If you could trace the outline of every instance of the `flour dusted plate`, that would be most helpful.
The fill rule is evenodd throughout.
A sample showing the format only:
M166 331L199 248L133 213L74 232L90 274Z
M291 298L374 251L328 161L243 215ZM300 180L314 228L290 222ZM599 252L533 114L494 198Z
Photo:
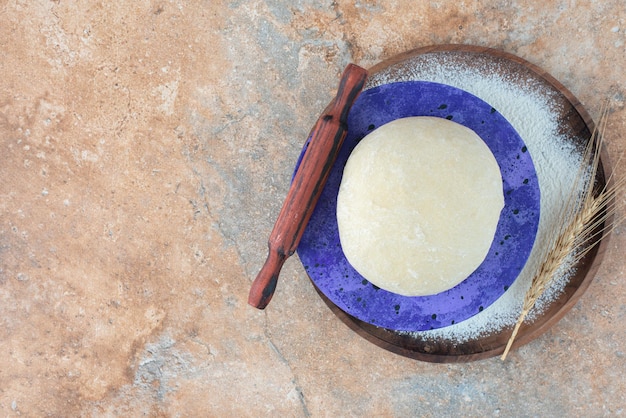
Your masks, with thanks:
M517 148L520 157L519 166L507 167L506 161L515 163L509 158L498 158L504 178L508 169L524 178L512 177L505 181L519 200L508 199L494 245L483 267L484 276L478 279L478 274L462 287L450 290L447 301L442 299L419 303L397 299L353 275L332 232L334 223L333 182L329 184L316 209L317 216L309 227L297 252L321 297L341 320L366 339L386 349L408 357L431 362L460 362L488 358L502 353L518 315L525 291L538 264L552 224L558 219L559 197L568 190L568 180L577 169L582 151L593 131L593 122L578 100L560 83L540 68L513 55L488 48L458 45L443 45L417 49L398 55L371 68L368 83L350 118L352 142L386 121L405 112L432 112L441 117L451 116L456 122L476 123L477 119L464 103L450 98L455 95L478 99L481 113L486 103L489 111L505 120L491 125L498 126L520 142L505 153ZM603 239L586 256L554 282L540 301L538 310L520 329L514 347L527 343L540 335L565 315L587 289L600 263L607 240ZM506 244L519 245L521 257L513 257L518 248L509 251L508 260L499 267L507 278L492 276L496 249L502 240ZM441 95L444 101L429 96L413 108L407 104L403 88L412 89L411 95L425 96L418 91ZM510 215L518 202L524 204L526 226L516 228L510 221L518 218ZM603 155L596 181L603 186L609 171L606 155ZM482 280L491 283L494 290L486 295L477 290ZM540 217L536 232L532 231L538 195ZM537 176L539 187L525 186L533 181L531 165ZM341 161L345 162L350 145L344 145ZM514 232L505 241L502 233L506 228ZM528 256L524 251L534 239L534 244ZM340 172L342 163L338 161L335 173ZM487 134L480 135L488 143Z
M463 321L487 308L509 288L522 270L531 251L539 223L540 207L540 194L537 176L531 157L524 142L507 120L490 105L477 97L462 90L445 84L422 81L404 81L384 84L364 90L353 106L348 118L348 134L300 244L298 254L309 276L319 290L339 308L351 316L375 326L401 331L422 331L446 327ZM502 175L505 206L501 213L494 239L485 260L470 276L452 289L435 295L407 297L378 288L357 272L348 262L341 249L336 217L337 196L344 166L351 152L362 138L376 128L394 120L411 116L434 116L454 121L471 129L481 137L496 158Z

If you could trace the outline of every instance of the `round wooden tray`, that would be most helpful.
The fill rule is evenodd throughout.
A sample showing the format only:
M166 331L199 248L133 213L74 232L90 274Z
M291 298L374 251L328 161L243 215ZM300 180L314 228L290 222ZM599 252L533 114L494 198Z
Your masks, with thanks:
M384 72L386 75L398 73L400 78L411 60L429 55L442 56L468 68L479 65L486 60L497 65L500 71L513 75L512 82L516 80L530 80L541 85L551 92L552 98L558 105L558 124L564 132L569 132L580 145L587 143L594 128L593 121L581 104L562 84L539 67L511 54L489 48L463 45L436 45L412 50L391 58L376 65L369 70L371 81ZM400 332L375 326L355 318L340 309L316 287L323 300L340 319L360 335L378 346L404 356L424 361L442 363L464 362L484 359L502 354L512 331L512 326L504 328L465 342L442 339L422 338L420 334ZM536 316L532 322L525 322L521 327L512 349L528 343L542 334L562 318L580 298L589 286L601 262L609 237L603 234L600 242L579 262L560 295ZM601 161L596 180L599 185L604 185L610 172L607 156L603 148L601 156Z

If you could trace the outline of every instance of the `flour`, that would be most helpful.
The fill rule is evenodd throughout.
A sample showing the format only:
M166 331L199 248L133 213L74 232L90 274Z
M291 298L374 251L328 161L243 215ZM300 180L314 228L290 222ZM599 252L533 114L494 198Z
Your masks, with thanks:
M534 163L541 191L540 220L534 247L524 268L514 283L498 300L478 314L457 324L435 330L406 333L422 339L445 339L461 343L514 326L521 311L523 300L533 275L552 241L550 232L554 230L555 223L559 222L560 212L575 180L582 157L572 138L560 132L557 116L560 110L556 99L559 92L548 89L535 78L513 79L511 75L505 75L497 63L486 59L471 68L460 66L458 62L443 56L435 55L431 57L420 56L388 68L372 76L366 88L370 88L392 82L421 80L445 84L462 89L482 99L502 114L516 130L526 144ZM538 301L527 321L533 319L561 295L572 274L572 266L565 264Z

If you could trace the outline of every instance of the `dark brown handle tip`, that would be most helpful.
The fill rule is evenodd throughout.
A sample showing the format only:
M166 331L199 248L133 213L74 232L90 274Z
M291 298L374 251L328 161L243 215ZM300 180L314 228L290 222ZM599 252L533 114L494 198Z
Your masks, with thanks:
M348 114L354 102L363 88L367 79L368 74L367 70L355 64L350 63L343 71L337 93L336 95L334 107L339 108L339 118L342 123L346 123Z
M272 298L276 287L280 271L286 259L285 255L281 255L276 251L272 251L271 248L264 265L258 274L251 287L248 299L248 304L259 309L264 309L268 304Z

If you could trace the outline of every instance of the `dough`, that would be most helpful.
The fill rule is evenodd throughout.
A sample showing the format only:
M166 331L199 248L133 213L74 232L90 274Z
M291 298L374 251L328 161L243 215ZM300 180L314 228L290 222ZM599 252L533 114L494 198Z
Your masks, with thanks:
M431 117L409 117L390 122L371 132L355 147L346 164L338 194L337 217L341 245L347 260L365 278L378 287L406 296L422 296L436 294L454 287L470 275L484 261L492 242L504 203L502 179L498 164L490 150L477 134L470 129L446 119Z

